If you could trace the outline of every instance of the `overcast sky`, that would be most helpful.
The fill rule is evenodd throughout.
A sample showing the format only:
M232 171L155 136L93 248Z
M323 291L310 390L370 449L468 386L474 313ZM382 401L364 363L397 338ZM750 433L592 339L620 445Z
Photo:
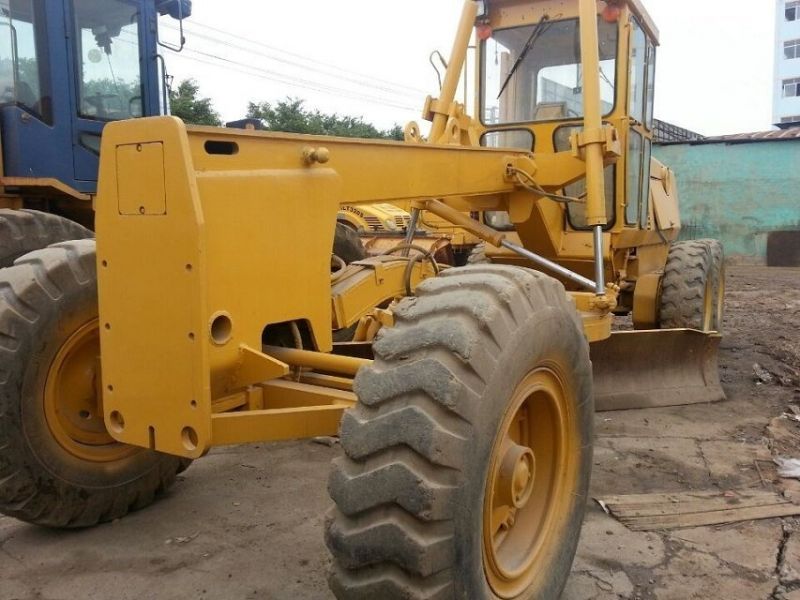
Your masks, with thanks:
M243 117L249 100L274 102L289 96L305 99L309 107L328 112L359 116L384 128L418 119L425 95L439 90L436 76L428 60L432 50L439 49L447 58L463 2L459 0L409 0L386 2L379 0L307 0L300 2L237 0L194 0L194 15L187 22L187 47L181 55L167 53L168 67L177 80L194 77L227 121ZM771 124L775 0L643 0L662 32L658 60L655 116L706 135L766 130ZM175 40L174 22L164 24L163 37Z

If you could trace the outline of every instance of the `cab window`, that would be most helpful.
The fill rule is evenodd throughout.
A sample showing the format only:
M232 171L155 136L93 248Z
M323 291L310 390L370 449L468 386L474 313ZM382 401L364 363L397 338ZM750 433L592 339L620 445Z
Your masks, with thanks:
M635 18L631 22L631 40L629 102L629 112L631 117L640 123L644 123L646 87L647 45L646 34Z
M47 122L52 122L51 113L51 99L42 76L44 69L43 61L40 57L39 46L41 42L41 16L43 7L41 2L32 0L11 0L0 5L0 101L4 104L15 104L35 114Z
M626 223L635 225L639 222L640 206L642 198L641 191L641 181L643 166L643 138L641 134L635 130L631 130L629 134L627 161L626 207Z
M586 192L586 181L583 179L564 188L564 195L582 200L582 202L572 202L567 205L567 212L569 223L574 230L592 229L587 223L585 198ZM613 164L605 167L604 176L604 189L606 212L608 227L612 226L615 220L615 187L616 168ZM558 128L554 135L554 145L557 152L569 151L571 147L570 139L571 133L580 132L583 128L566 125Z
M482 43L482 116L484 124L521 123L584 117L583 74L580 51L580 30L578 18L555 21L543 20L535 25L495 30L491 38ZM605 115L612 112L615 100L618 24L599 19L600 71L602 110Z
M649 216L649 197L651 150L651 141L648 132L652 130L655 71L655 46L634 16L631 20L631 38L629 88L628 93L630 114L632 121L628 136L628 142L626 167L626 201L625 218L626 224L646 228Z
M135 3L130 3L123 0L75 0L76 35L79 58L79 115L84 118L108 121L143 116L139 30L139 10Z
M652 131L653 127L653 114L655 86L655 76L656 46L648 39L647 52L647 77L645 123L646 128Z
M514 148L529 151L534 150L534 133L527 129L508 129L510 130L488 131L481 136L480 143L482 147L503 148Z

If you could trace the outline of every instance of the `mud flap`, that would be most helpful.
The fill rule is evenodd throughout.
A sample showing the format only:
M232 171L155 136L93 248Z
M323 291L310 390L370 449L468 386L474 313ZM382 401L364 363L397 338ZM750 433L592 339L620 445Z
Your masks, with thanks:
M597 411L605 411L674 406L712 402L726 399L719 380L718 362L719 334L686 329L614 332L609 339L591 344L591 358L593 362L595 406Z

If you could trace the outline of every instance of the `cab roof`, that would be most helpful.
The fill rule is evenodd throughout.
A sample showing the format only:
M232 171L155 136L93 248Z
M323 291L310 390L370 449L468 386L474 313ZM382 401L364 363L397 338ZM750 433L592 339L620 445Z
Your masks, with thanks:
M655 23L643 4L642 0L624 0L629 6L633 13L637 15L642 23L642 25L652 38L654 43L657 45L659 44L659 31Z
M646 9L642 0L601 0L602 2L611 3L619 5L627 5L631 11L639 20L642 26L657 46L659 42L659 31L654 21ZM514 6L521 7L539 4L540 3L548 3L554 5L563 5L567 3L573 3L577 8L578 0L484 0L485 4L490 8L497 8L502 9Z

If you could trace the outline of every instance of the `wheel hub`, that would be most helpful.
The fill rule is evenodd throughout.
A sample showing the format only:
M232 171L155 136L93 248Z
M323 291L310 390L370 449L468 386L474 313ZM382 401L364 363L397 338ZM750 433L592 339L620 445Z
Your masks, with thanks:
M535 477L535 456L530 448L510 442L504 456L495 488L495 494L504 504L512 506L516 509L522 509L529 501L533 491L533 485Z
M515 598L530 587L542 573L543 558L556 547L559 528L566 520L572 490L571 481L575 477L573 457L578 456L577 434L570 429L570 411L567 391L558 375L546 367L531 372L520 384L512 396L506 416L500 426L492 454L484 501L483 540L484 567L488 583L499 598Z
M105 426L100 388L99 337L98 321L94 319L76 330L62 345L49 367L43 395L45 417L49 430L60 446L78 458L92 462L109 462L123 458L137 450L117 442L109 435Z

